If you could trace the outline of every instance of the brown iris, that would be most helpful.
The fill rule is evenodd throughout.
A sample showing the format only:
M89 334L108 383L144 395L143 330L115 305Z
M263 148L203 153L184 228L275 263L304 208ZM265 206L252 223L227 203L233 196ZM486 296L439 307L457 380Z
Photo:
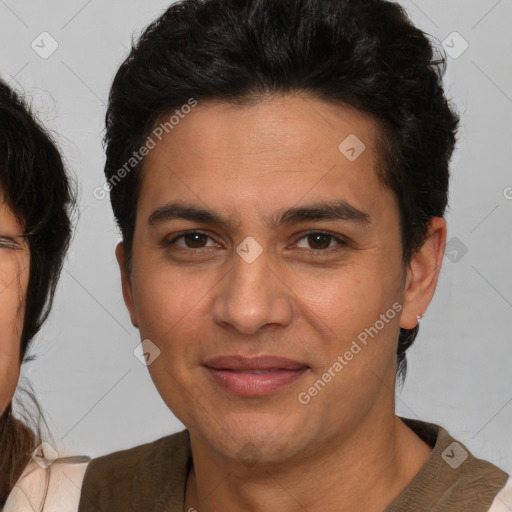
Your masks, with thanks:
M202 243L200 242L206 242L207 238L209 237L205 234L201 233L190 233L183 235L183 237L187 246L191 248L200 248L204 246L200 244Z
M324 249L329 247L331 239L330 235L323 234L317 233L319 234L312 234L308 235L308 242L313 249Z

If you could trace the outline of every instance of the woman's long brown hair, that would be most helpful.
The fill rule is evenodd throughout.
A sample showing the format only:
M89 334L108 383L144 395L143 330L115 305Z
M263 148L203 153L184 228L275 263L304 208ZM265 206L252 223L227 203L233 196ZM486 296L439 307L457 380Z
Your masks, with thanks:
M36 442L36 437L31 430L12 415L12 407L10 404L0 419L0 506L3 506L11 489L19 478L23 470L30 459L30 455L35 448Z
M26 358L27 351L31 342L50 312L57 284L62 268L64 256L71 240L71 225L70 214L75 205L75 194L60 153L52 137L38 122L23 98L0 79L0 187L3 200L24 227L24 233L28 241L30 253L30 268L20 345L20 365ZM24 424L26 419L21 412L22 422L13 417L13 408L11 403L0 417L0 507L16 482L30 458L36 444L40 442L39 427L32 431ZM16 412L27 410L28 419L41 423L42 418L33 391L29 389L22 393L21 407L16 407ZM26 406L26 397L35 407L36 418Z

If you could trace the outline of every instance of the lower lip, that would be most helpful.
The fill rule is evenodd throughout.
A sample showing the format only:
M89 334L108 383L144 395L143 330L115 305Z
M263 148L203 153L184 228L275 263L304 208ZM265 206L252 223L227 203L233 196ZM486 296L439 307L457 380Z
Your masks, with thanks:
M228 391L241 396L263 396L276 391L294 382L302 376L309 368L306 367L296 370L276 370L264 374L242 373L231 370L225 370L205 367L213 377L215 381Z

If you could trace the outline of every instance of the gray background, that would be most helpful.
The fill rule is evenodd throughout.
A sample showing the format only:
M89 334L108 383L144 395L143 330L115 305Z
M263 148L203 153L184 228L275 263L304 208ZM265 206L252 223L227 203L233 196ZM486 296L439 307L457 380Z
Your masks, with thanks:
M132 353L139 341L138 332L132 328L122 300L114 247L119 238L108 200L96 200L92 191L104 183L101 139L106 101L113 74L128 52L132 34L136 35L169 5L169 1L0 0L0 73L10 84L27 92L44 123L55 133L80 188L80 217L52 312L33 349L39 359L23 369L36 389L60 454L81 453L93 456L152 440L182 428L160 399L145 368ZM404 388L397 395L397 412L402 415L439 423L477 454L512 472L512 335L512 230L512 175L511 171L512 71L510 66L512 5L511 0L418 0L403 2L416 25L452 47L445 81L447 94L463 115L459 144L452 162L451 207L447 217L450 242L436 295L421 324L421 334L409 354L409 372ZM48 32L59 45L56 51L44 60L30 45L44 37L47 51L52 42L41 32ZM460 56L465 42L452 32L458 32L469 46Z

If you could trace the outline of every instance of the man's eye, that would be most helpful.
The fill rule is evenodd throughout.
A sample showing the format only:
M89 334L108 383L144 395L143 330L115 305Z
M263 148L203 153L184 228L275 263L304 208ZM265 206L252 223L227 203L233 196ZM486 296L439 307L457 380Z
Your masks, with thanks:
M180 247L187 249L199 249L212 246L205 245L206 241L210 238L206 233L195 231L184 233L178 236L165 245L171 245L175 243ZM182 240L183 243L177 243L178 240ZM215 246L215 243L212 244Z
M343 239L335 236L329 233L319 232L310 232L299 239L296 245L301 248L308 249L320 252L327 252L327 250L337 245L346 246L347 242ZM175 244L184 249L199 249L213 247L217 245L208 234L198 231L191 231L182 234L165 243L166 247ZM207 243L210 239L210 244Z
M302 248L315 250L316 251L325 251L337 245L347 246L346 241L341 238L335 236L331 234L322 232L310 232L304 236L299 239L297 246ZM300 245L300 240L304 240L305 245Z

